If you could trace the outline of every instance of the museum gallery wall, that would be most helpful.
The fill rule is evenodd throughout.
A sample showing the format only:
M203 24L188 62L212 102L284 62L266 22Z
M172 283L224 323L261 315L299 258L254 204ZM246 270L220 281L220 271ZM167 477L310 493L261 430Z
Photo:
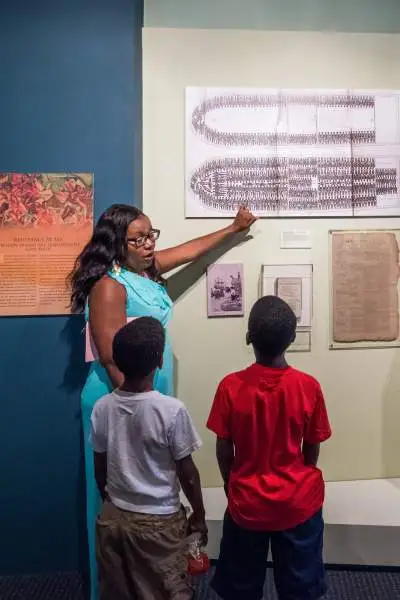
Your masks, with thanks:
M400 475L396 454L400 380L399 335L398 261L399 171L399 115L400 65L393 57L400 56L400 41L397 36L338 34L148 29L144 30L144 209L162 231L161 248L221 227L243 201L264 218L255 223L252 240L240 244L218 260L198 281L188 270L185 276L189 288L177 301L171 330L177 362L177 394L186 402L202 434L204 446L198 457L205 486L221 485L214 457L214 440L203 427L217 383L224 374L252 362L252 351L244 344L248 311L261 293L278 293L290 303L298 318L297 346L289 356L291 364L316 376L323 385L335 434L323 452L321 462L328 480L374 478Z

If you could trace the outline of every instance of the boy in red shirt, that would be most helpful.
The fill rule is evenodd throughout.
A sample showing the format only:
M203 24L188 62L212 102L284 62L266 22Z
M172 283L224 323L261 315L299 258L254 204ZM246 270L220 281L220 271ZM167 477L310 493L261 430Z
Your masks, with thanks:
M219 385L207 425L217 436L217 458L228 498L228 508L225 516L219 559L212 587L223 600L258 600L262 599L269 547L272 552L275 582L280 600L316 600L325 594L326 588L322 555L324 526L322 512L324 497L324 483L321 471L317 467L320 443L331 437L331 430L320 385L313 377L289 367L285 359L285 351L295 339L296 317L291 308L277 296L266 296L257 301L250 314L246 341L254 347L256 363L243 371L227 375Z

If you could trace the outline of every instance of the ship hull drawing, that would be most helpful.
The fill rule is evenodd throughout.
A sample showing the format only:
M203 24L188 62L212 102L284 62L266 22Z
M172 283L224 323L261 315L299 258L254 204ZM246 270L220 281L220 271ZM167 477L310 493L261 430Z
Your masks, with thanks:
M375 144L374 115L375 102L373 96L353 95L314 95L308 96L296 94L290 95L265 95L237 94L235 95L217 96L202 101L194 110L192 116L192 125L195 132L212 144L229 146L236 145L253 145L257 146L283 144L310 145L349 144ZM250 131L235 131L234 125L231 132L223 129L222 123L233 123L239 108L244 125L248 119ZM358 112L369 118L364 118L365 126L361 128L352 117ZM334 123L329 118L329 111L336 111L336 131L333 127ZM256 131L251 127L254 115L259 123L260 130ZM295 131L297 123L302 122L301 131ZM268 118L274 110L275 119ZM277 131L280 125L285 131ZM217 118L223 112L223 119Z
M185 180L187 217L222 217L234 215L239 207L245 204L260 217L285 216L303 218L310 216L350 217L354 216L383 217L400 216L400 91L342 90L303 90L227 88L186 88L186 171Z
M226 158L208 162L201 166L192 176L190 185L193 193L197 195L202 205L212 209L230 210L235 211L244 204L255 212L314 211L366 208L376 207L379 195L397 195L396 170L376 168L374 159L340 159L318 158L288 159L263 158L235 159Z

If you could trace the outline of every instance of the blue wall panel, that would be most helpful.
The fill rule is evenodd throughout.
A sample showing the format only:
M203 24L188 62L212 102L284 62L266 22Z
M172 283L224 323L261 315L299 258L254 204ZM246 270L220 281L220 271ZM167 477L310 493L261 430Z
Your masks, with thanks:
M6 0L1 7L0 32L0 171L94 172L96 217L114 201L141 204L141 49L142 3L134 0ZM0 486L0 573L26 573L83 568L86 558L84 512L84 487L79 409L79 391L84 380L82 322L79 317L45 317L41 318L0 318L0 456L2 467Z

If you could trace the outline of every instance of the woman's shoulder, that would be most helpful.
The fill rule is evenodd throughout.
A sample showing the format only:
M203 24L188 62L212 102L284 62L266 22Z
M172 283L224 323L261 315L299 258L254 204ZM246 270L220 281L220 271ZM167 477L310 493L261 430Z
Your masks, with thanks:
M94 284L90 292L89 298L91 301L95 300L116 300L120 299L125 301L126 297L126 293L125 286L120 282L115 279L108 274L105 274Z

